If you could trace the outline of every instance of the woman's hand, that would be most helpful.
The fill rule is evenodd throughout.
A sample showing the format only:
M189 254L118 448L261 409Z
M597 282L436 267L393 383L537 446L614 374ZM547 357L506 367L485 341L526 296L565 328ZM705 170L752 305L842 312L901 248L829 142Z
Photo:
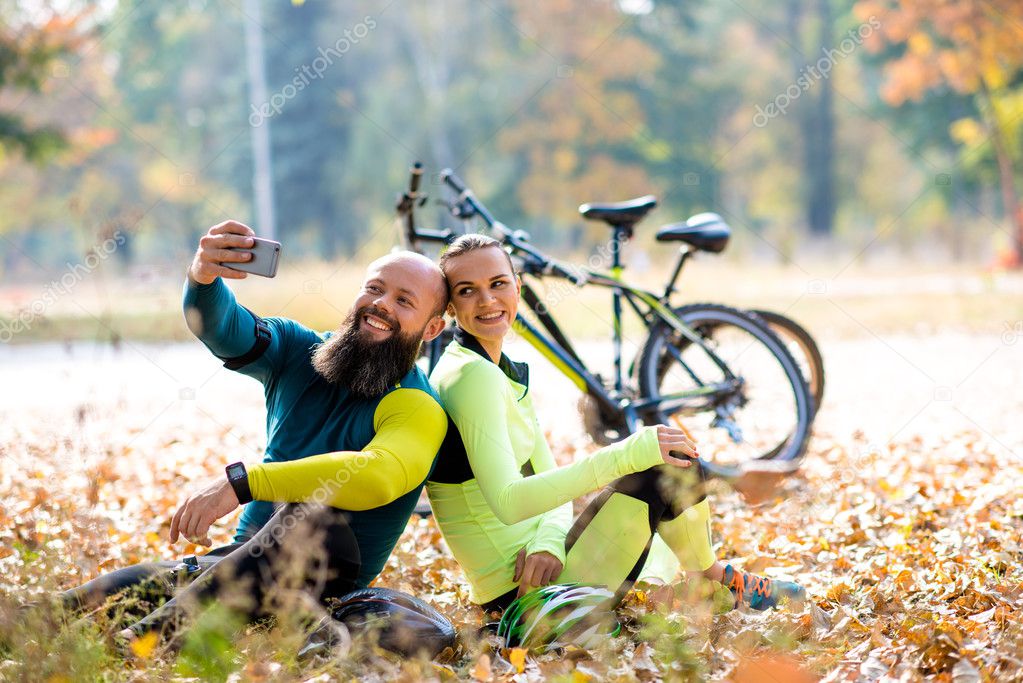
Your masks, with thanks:
M561 561L551 554L544 551L526 555L526 548L524 547L518 552L513 580L519 582L518 597L520 597L534 588L547 585L554 582L560 574L563 568Z
M692 461L682 457L676 457L680 454L694 458L699 458L699 454L694 441L681 429L664 425L657 425L657 435L662 459L667 464L684 468L691 467Z

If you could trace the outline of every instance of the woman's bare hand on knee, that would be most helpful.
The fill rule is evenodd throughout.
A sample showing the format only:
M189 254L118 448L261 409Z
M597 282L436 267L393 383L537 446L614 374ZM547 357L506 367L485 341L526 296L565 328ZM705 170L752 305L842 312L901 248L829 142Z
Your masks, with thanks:
M667 464L684 468L691 466L692 461L684 457L678 457L682 455L691 458L700 458L695 442L681 429L664 425L657 425L657 435L662 459Z

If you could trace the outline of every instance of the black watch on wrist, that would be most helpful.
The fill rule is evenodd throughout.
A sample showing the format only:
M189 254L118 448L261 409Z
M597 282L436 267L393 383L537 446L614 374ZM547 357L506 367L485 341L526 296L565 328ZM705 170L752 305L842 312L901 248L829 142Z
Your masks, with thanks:
M225 469L227 478L235 493L238 499L240 504L245 505L253 500L250 490L246 468L242 462L236 462L228 465Z

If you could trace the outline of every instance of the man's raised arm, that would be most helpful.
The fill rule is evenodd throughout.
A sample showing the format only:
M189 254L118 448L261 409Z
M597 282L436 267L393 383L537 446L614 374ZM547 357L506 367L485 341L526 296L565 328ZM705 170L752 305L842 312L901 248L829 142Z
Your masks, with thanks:
M183 299L184 316L189 329L218 357L226 361L243 358L257 345L258 333L255 316L237 303L233 294L221 279L244 279L248 274L221 265L226 262L243 262L251 259L251 253L230 250L233 248L247 248L253 245L254 232L251 228L235 221L226 221L213 227L200 239L198 249L188 270Z

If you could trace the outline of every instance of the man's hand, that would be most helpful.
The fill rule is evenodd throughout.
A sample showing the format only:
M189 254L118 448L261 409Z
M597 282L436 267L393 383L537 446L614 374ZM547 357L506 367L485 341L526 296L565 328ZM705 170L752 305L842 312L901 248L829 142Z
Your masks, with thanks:
M522 596L534 588L547 585L554 582L560 574L563 568L561 561L551 554L544 551L527 555L525 546L518 552L513 580L519 582L518 597Z
M248 248L253 246L254 231L244 224L233 221L226 221L208 229L208 233L200 239L199 246L188 272L189 277L198 284L206 285L214 282L217 277L232 279L244 279L248 274L223 266L222 263L243 262L251 260L253 254L246 252L232 251L231 248Z
M187 498L185 502L177 511L172 520L170 532L170 539L172 543L176 542L179 535L191 542L210 547L212 542L207 534L212 523L233 511L239 504L237 496L227 478L221 477Z

